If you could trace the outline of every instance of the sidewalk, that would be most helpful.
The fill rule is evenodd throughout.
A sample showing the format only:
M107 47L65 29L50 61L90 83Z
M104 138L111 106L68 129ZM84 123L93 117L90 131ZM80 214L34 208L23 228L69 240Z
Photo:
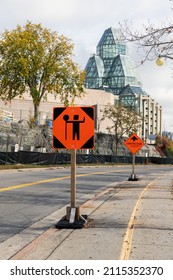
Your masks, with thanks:
M160 178L153 182L153 178L142 179L141 181L116 183L103 188L100 193L96 193L94 197L90 194L85 195L85 202L81 207L81 214L88 216L88 221L85 227L81 229L58 229L54 226L66 213L66 206L37 222L31 226L0 244L0 259L12 259L21 260L19 259L42 260L46 259L53 260L63 260L68 259L79 260L87 260L92 259L97 260L121 259L123 250L132 251L128 259L162 259L173 259L173 189L172 185L173 173L166 173L163 178Z

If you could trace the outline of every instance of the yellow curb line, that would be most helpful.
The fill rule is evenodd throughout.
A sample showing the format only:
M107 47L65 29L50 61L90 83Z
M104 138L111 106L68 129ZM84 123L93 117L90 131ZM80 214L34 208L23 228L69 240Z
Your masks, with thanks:
M145 193L148 189L158 178L155 179L147 185L141 193L136 203L133 211L128 224L127 229L125 234L121 251L120 255L119 260L128 260L130 255L132 244L132 240L134 229L135 221L137 216L137 212L138 212L142 199ZM159 177L160 178L164 176Z

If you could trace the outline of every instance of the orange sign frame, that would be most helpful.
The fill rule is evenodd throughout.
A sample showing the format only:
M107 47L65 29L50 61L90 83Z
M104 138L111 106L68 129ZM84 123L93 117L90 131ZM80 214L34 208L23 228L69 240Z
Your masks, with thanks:
M142 148L145 144L140 138L139 136L138 138L138 135L134 133L134 134L131 135L124 143L125 146L130 150L132 154L134 154Z
M53 148L56 149L94 149L94 107L55 107L53 110Z

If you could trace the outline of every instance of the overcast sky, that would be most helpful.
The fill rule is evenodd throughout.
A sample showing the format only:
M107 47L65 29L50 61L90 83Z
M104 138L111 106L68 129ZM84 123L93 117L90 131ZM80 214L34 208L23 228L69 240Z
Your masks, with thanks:
M95 53L97 44L105 29L110 27L119 28L119 22L123 23L125 19L133 22L135 27L140 29L141 26L149 21L157 26L164 22L166 23L172 19L173 15L173 2L166 0L147 0L143 1L135 0L2 0L0 8L0 33L7 29L12 30L17 24L24 25L28 19L33 23L39 23L48 28L66 36L72 40L75 46L74 52L75 56L74 60L78 63L81 69L84 68L91 53ZM171 70L171 64L159 67L153 62L148 62L139 68L139 72L144 90L163 107L163 129L173 131L173 70ZM139 60L134 51L131 51L131 56L134 61L138 62Z

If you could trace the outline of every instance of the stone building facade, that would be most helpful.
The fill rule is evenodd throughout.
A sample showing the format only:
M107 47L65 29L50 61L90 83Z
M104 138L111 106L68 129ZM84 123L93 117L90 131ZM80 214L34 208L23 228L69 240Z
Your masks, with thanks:
M107 120L101 121L102 111L107 104L114 105L114 94L110 93L103 90L85 89L85 94L80 100L79 98L75 100L75 106L95 106L95 130L98 132L107 133L108 122L110 126L110 121ZM11 102L5 103L0 99L0 110L4 110L9 112L13 114L14 121L26 120L29 121L33 117L34 111L33 103L31 98L26 92L24 98L14 98ZM42 124L46 123L47 121L51 121L53 116L53 108L56 107L63 106L59 99L50 94L47 97L47 101L41 102L39 109L39 123Z

